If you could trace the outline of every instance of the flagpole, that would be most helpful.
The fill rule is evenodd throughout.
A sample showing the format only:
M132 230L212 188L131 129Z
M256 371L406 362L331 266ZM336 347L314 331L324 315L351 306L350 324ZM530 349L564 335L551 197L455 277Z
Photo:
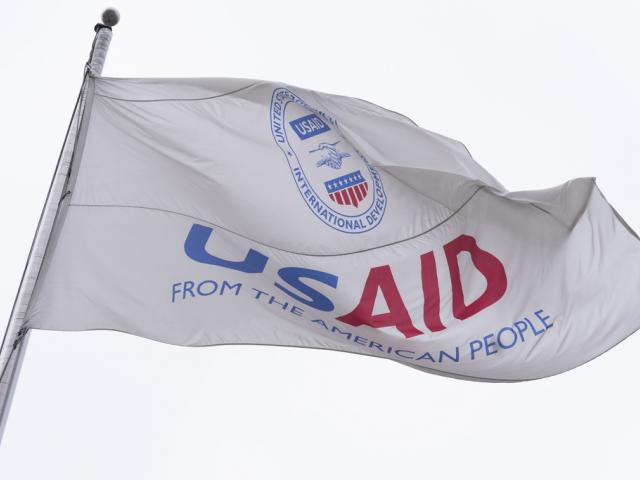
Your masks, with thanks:
M112 28L119 22L119 13L114 9L105 9L102 15L102 22L95 26L95 36L85 70L82 84L67 131L36 231L0 349L0 442L6 425L12 399L18 379L29 336L29 329L25 325L25 318L33 291L38 277L60 205L67 192L67 184L73 160L78 133L84 110L87 80L91 76L100 76L102 71L112 36Z

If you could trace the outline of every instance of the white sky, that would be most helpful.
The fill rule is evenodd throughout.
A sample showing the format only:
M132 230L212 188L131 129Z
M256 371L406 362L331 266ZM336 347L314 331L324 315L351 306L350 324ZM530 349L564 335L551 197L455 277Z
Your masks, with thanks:
M637 478L640 381L640 336L636 334L592 363L554 378L521 384L480 384L431 376L389 361L324 351L259 347L181 348L111 332L61 333L33 332L0 453L0 479L228 478L294 479L357 478L521 478ZM104 73L108 76L232 76L279 80L308 88L363 98L405 114L426 128L466 142L474 157L511 190L545 188L578 176L596 176L604 194L634 228L640 228L640 3L633 1L361 1L119 1L123 21L116 28ZM4 328L80 82L102 1L4 3L0 33L0 149L2 156L0 279L0 327Z

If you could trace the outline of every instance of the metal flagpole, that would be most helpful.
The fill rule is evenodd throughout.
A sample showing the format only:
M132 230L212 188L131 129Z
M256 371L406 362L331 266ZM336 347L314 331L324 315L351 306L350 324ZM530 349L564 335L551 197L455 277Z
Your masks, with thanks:
M29 337L29 331L25 324L25 319L31 296L37 280L61 202L67 193L67 186L80 126L84 110L87 81L90 76L100 76L112 36L111 28L119 22L119 15L116 9L106 9L102 15L102 22L95 26L96 33L85 71L81 89L76 102L63 145L36 231L0 350L0 442L6 425L9 411Z

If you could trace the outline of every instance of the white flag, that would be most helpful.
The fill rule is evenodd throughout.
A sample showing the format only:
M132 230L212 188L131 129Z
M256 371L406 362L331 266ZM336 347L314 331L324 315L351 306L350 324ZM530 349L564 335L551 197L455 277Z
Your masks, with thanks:
M510 193L472 159L463 144L419 128L404 116L363 101L265 82L226 79L142 80L91 78L68 186L26 316L26 327L56 330L112 329L178 345L265 344L331 349L387 358L435 373L481 380L524 380L558 374L596 357L635 331L640 324L640 242L609 205L591 179L578 179L548 190Z

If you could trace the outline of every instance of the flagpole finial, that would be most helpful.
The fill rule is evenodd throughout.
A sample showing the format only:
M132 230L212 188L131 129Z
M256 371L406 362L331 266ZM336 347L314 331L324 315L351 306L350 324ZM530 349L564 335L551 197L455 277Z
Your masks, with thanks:
M101 18L102 22L95 25L94 30L96 33L87 65L88 72L95 76L100 76L102 71L112 36L112 27L118 23L120 18L119 12L114 8L108 8L103 11Z
M102 16L102 22L105 26L110 27L116 26L120 19L120 15L117 9L113 8L108 8L103 11Z

